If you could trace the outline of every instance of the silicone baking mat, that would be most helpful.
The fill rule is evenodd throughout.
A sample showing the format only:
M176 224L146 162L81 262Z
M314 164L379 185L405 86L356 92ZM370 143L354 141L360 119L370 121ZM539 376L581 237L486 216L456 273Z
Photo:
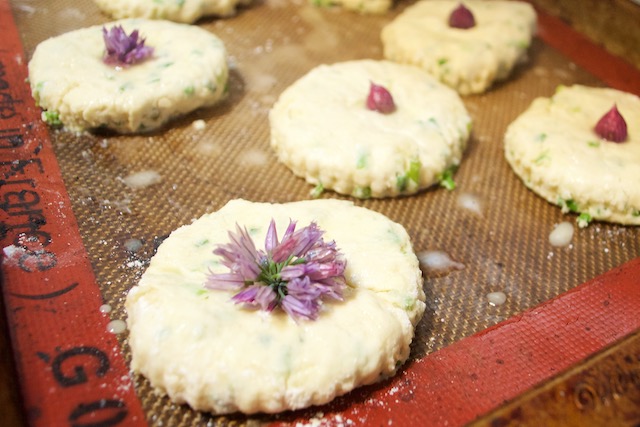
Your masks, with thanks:
M401 3L384 16L365 16L335 8L318 8L304 1L268 0L245 7L229 19L203 19L196 24L218 35L226 43L231 67L229 97L221 105L187 115L152 135L122 136L107 133L77 134L45 128L24 84L26 62L39 41L70 30L110 22L91 1L2 1L3 34L15 24L16 36L7 36L2 61L3 122L0 128L3 172L3 295L28 422L33 425L252 425L275 422L287 425L453 425L467 423L638 329L640 229L600 223L576 231L570 246L556 249L548 243L549 234L558 222L576 220L528 191L509 168L502 154L502 137L508 124L538 96L550 96L559 84L610 85L638 93L636 71L604 53L543 13L539 18L540 30L527 59L509 78L484 95L463 98L474 121L473 135L455 179L455 191L434 188L409 198L354 201L405 225L417 253L444 251L462 267L441 274L423 268L428 308L417 330L410 361L396 378L355 391L324 407L275 416L213 416L190 410L154 393L144 377L127 375L127 335L107 333L108 321L127 319L122 305L127 292L138 280L158 244L173 230L237 197L255 201L283 202L309 199L311 187L279 164L269 148L268 110L282 90L316 65L360 58L382 58L379 30L409 3ZM142 171L152 171L161 177L158 183L138 190L127 185L125 178ZM489 304L488 293L504 292L505 304ZM606 277L577 286L620 266ZM326 191L321 198L346 198ZM108 313L99 312L103 303L113 309ZM574 41L570 56L565 44Z

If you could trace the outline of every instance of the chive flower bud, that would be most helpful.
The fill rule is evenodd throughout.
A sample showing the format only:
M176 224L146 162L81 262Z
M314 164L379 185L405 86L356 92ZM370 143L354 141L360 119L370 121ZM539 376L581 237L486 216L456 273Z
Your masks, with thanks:
M376 111L385 114L392 113L396 108L393 98L390 92L384 87L371 82L369 93L367 98L366 105L369 110Z
M265 250L258 250L247 230L236 224L236 232L229 231L230 243L219 245L212 253L222 258L221 263L230 270L225 273L209 273L205 285L209 290L226 290L236 292L231 300L250 308L258 308L268 312L279 307L292 317L296 322L300 319L314 320L318 317L323 299L342 300L346 284L344 273L346 262L337 248L334 241L324 242L322 236L324 232L313 222L297 231L295 222L291 220L281 242L279 241L274 220L272 218L265 240Z
M616 104L605 114L600 118L595 127L596 134L602 138L614 142L623 142L627 137L627 126L625 120L618 110Z
M468 29L473 27L476 25L474 16L472 12L461 3L460 3L457 8L452 11L449 18L449 26L453 28L462 29Z
M102 29L105 46L105 54L102 61L106 64L126 67L143 61L153 55L154 47L145 46L145 39L139 37L138 30L133 30L130 35L127 35L122 26L115 26L108 30L104 27Z

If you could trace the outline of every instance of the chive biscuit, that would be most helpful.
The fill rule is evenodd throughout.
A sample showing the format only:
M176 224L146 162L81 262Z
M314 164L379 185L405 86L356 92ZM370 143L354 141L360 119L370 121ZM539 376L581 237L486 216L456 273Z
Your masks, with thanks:
M329 189L359 198L384 197L413 194L438 182L460 163L470 133L471 119L457 93L439 82L419 68L387 61L358 60L317 67L294 83L282 93L270 112L271 145L280 160L296 174L321 189ZM367 99L372 83L385 87L393 97L396 109L387 115L367 108Z
M185 23L193 23L199 19L206 16L212 16L227 17L235 14L237 6L250 4L251 0L94 0L101 10L116 19L129 18L136 18L159 19Z
M171 119L199 108L215 104L225 95L228 73L225 48L221 40L209 32L198 27L164 21L140 20L115 21L104 25L105 30L121 25L127 35L137 30L147 46L153 48L153 56L140 62L123 67L103 62L106 47L103 38L103 25L72 31L44 41L38 45L29 64L29 80L34 98L50 123L64 125L68 130L79 131L100 128L107 128L123 133L146 132L157 128Z
M175 403L186 403L194 409L216 413L271 413L323 404L359 386L372 383L393 375L408 357L415 327L425 310L423 283L418 261L404 227L378 213L340 200L317 200L280 204L256 203L234 199L220 209L176 230L162 243L137 286L133 287L126 298L132 370L143 374L155 388L167 394ZM262 247L271 218L275 221L277 230L284 230L292 219L301 227L316 221L326 241L334 241L346 261L345 277L347 285L341 301L325 301L316 320L295 320L279 308L270 312L245 308L231 300L234 292L205 289L207 274L229 272L212 252L218 245L229 243L228 232L239 226L247 229L258 248Z
M393 4L393 0L311 0L311 3L317 6L325 7L330 6L338 6L343 8L343 9L361 13L362 14L382 14L390 10Z
M623 224L640 225L640 98L632 94L606 88L597 88L576 85L568 87L561 86L551 98L539 98L508 127L505 136L505 155L508 162L527 187L551 203L559 205L565 211L580 213L579 225L584 226L592 219ZM615 104L628 125L628 135L624 141L617 143L599 137L594 130L597 122Z
M487 90L495 81L507 78L516 64L524 59L536 26L536 14L531 5L521 2L492 0L488 1L470 0L463 2L475 18L475 26L467 29L453 28L449 26L449 17L454 9L459 6L460 1L426 1L422 0L409 7L382 30L381 36L383 45L384 57L390 60L419 66L463 95L481 93Z

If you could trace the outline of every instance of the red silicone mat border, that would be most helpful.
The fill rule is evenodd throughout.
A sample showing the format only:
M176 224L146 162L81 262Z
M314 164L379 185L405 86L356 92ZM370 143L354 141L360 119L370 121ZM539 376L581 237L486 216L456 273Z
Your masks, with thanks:
M0 202L0 241L2 245L2 290L27 420L33 426L126 426L147 425L116 336L107 332L108 317L99 311L102 300L71 206L53 150L47 127L41 119L27 83L27 63L8 0L0 0L0 27L2 31L2 46L0 50Z
M24 403L31 426L81 425L85 424L138 426L146 423L117 339L106 331L108 318L97 310L103 302L78 228L53 150L47 128L41 121L27 84L26 60L8 0L0 0L0 25L3 35L0 59L0 160L3 174L0 178L1 243L3 248L8 247L2 265L4 300ZM402 426L457 425L467 423L632 332L640 328L640 262L638 258L535 308L414 362L394 379L391 387L356 390L356 403L335 414L336 425L348 419L367 425L395 423ZM538 10L540 38L613 87L640 94L640 72L625 62L607 53L557 19Z
M559 19L537 9L538 19L538 27L537 36L549 46L562 53L576 64L600 79L610 87L629 92L640 96L640 71L631 64L623 59L608 52L583 35L577 32Z

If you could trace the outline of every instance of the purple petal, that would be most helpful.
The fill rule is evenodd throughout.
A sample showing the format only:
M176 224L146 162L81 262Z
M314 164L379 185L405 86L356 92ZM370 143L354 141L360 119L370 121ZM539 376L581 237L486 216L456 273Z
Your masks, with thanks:
M277 295L275 291L269 286L261 286L256 296L255 300L260 306L262 310L270 311L274 309L277 305Z
M343 299L343 293L346 286L346 280L341 276L325 279L314 284L321 292L323 297L325 297L340 301L344 300Z
M260 266L258 265L261 255L256 249L254 244L246 229L243 229L236 223L236 233L229 231L230 242L224 245L219 245L212 253L221 257L221 264L230 269L230 275L218 275L212 274L212 286L226 286L225 282L231 281L242 282L253 282L260 275Z
M292 280L292 279L301 277L305 275L307 271L307 264L298 264L296 265L290 265L283 268L280 274L280 276L283 280L288 281Z
M260 273L260 269L256 262L252 260L246 259L231 252L219 248L213 251L214 254L219 255L223 257L221 264L228 268L232 273L240 275L245 281L254 281Z
M307 261L320 262L320 263L327 262L333 262L336 258L338 251L335 244L335 240L327 243L324 243L313 248L307 252L306 257Z
M283 236L282 241L271 249L271 256L274 262L281 263L287 260L292 254L293 249L295 245L295 240L292 239L295 231L296 226L296 222L290 220L288 227Z
M292 236L295 231L296 226L297 222L290 219L290 221L286 231L283 237L283 240L287 240L288 239Z
M302 278L297 278L292 280L288 282L287 286L287 290L288 294L294 297L299 300L308 301L317 300L322 294L319 288L313 285L313 284L309 277L306 276Z
M252 306L256 305L255 300L258 290L264 286L258 285L253 285L245 288L233 296L232 299L235 302L239 304L243 304Z
M310 320L314 320L318 317L319 309L318 303L314 300L310 300L302 301L291 295L286 295L281 302L282 309L294 319L303 318Z
M323 231L318 228L316 223L312 222L309 226L305 227L292 235L291 239L296 242L292 250L292 254L296 257L304 257L305 255L313 246L322 241Z
M210 273L205 283L205 287L208 289L217 290L238 290L242 288L245 284L245 280L241 275L233 273Z
M272 218L269 226L265 240L265 251L270 252L279 244L275 222Z
M256 284L247 287L232 297L233 301L239 304L243 304L252 307L260 307L262 310L269 311L273 310L277 304L277 295L269 286L265 286L261 284Z
M281 272L281 278L284 280L292 280L292 279L304 276L308 277L312 280L320 280L343 274L345 267L345 263L341 261L334 261L326 263L311 262L294 265L290 265L283 268Z
M236 233L228 232L231 242L229 245L233 244L234 249L238 250L238 255L239 255L246 259L257 260L259 259L259 255L254 243L246 228L242 228L236 223Z

